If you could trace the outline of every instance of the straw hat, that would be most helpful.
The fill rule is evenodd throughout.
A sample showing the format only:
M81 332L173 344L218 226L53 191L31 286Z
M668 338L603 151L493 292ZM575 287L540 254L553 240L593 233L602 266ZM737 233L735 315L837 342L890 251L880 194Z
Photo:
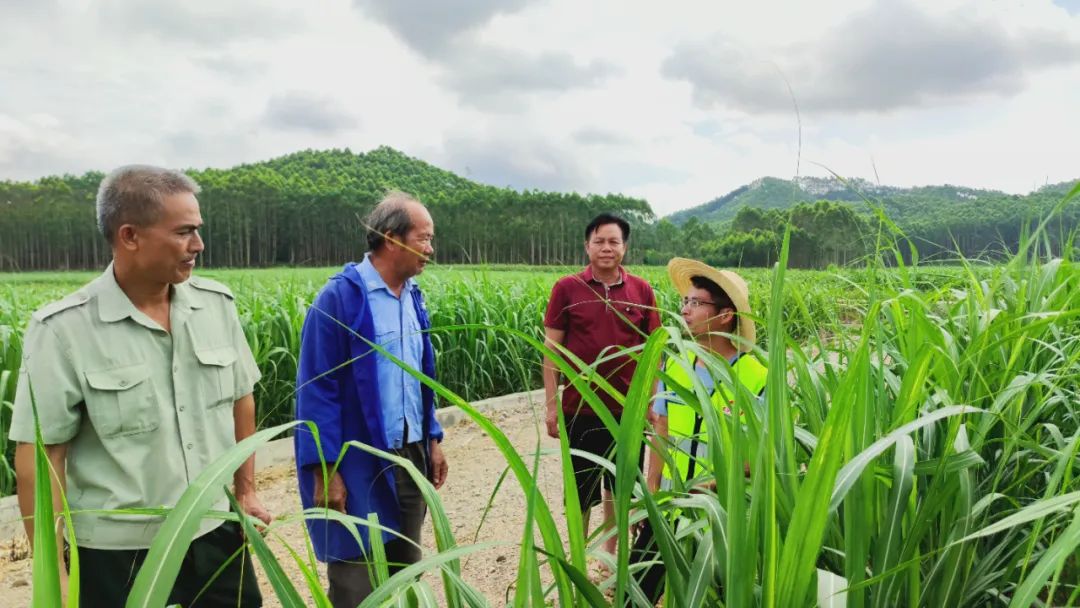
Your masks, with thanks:
M742 343L735 345L742 351L747 352L751 350L756 340L755 324L749 315L751 311L748 296L748 288L744 279L734 272L716 269L696 260L676 257L670 260L667 270L673 284L681 296L686 296L692 288L691 277L700 276L716 283L731 299L738 314L737 323L738 334L742 339Z

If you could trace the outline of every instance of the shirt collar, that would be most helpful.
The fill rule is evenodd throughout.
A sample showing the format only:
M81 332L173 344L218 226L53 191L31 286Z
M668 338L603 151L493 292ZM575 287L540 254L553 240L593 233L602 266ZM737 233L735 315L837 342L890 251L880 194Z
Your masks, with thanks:
M392 295L393 295L382 276L370 261L371 252L365 254L363 261L356 265L357 271L366 288L369 292L381 289ZM415 281L412 277L405 281L402 289L403 294L411 291L415 285Z
M160 329L157 325L151 322L147 316L136 308L127 295L120 287L115 278L113 262L106 269L97 281L97 297L99 318L103 322L110 323L119 321L130 317L134 320L153 329ZM179 284L173 285L171 289L171 305L195 309L203 308L204 304L202 298L195 289L186 282Z
M585 282L595 282L600 283L600 281L594 278L594 276L591 265L587 265L581 275ZM621 265L618 267L619 277L618 281L610 286L612 287L622 285L625 278L625 270Z
M127 296L122 290L115 279L113 263L110 263L98 280L97 296L99 317L101 321L108 323L115 322L133 316L138 312Z

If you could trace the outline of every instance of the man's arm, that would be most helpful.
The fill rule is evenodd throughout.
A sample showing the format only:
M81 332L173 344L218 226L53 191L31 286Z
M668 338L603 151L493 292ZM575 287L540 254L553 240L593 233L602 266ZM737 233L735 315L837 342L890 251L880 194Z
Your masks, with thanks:
M308 311L302 330L297 374L296 407L296 419L313 423L318 428L319 444L306 424L296 428L296 459L299 475L312 475L314 482L312 501L314 506L345 512L347 493L341 473L333 470L342 445L341 410L342 391L338 384L337 368L349 360L346 331L340 324L348 321L342 318L342 305L332 286L327 286L317 297ZM324 464L329 478L324 478L323 471Z
M35 444L19 442L16 447L15 458L18 502L25 529L32 548L34 539L34 524L33 520L35 501ZM52 480L52 493L54 514L62 511L61 491L66 491L66 462L67 444L45 445L45 450L53 471ZM58 543L62 549L62 536Z
M436 489L440 489L445 482L448 474L448 462L441 448L440 441L431 438L429 447L431 462L431 479L432 483Z
M650 491L654 493L660 489L662 473L664 466L664 462L662 454L669 436L668 431L668 417L665 415L657 415L654 423L655 435L650 443L648 471L647 474L647 484Z
M36 469L35 462L36 444L20 442L16 446L15 461L18 503L28 540L32 551L34 542L34 521ZM45 446L45 451L51 467L53 513L60 513L62 509L61 491L66 491L66 455L68 445L66 443ZM67 571L63 561L64 534L57 534L57 554L60 560L59 567L62 590L66 596Z
M54 328L35 315L28 326L24 339L23 357L10 424L9 439L16 443L15 461L18 502L27 535L32 547L34 540L34 512L36 476L36 440L39 433L51 468L53 512L58 514L62 509L61 491L66 491L66 459L70 442L76 437L82 421L82 404L85 400L81 388L78 371L71 358L71 345L60 337ZM57 534L59 555L63 555L63 534ZM61 580L66 585L66 570L61 562Z
M553 360L545 355L543 367L543 377L545 394L546 414L545 420L549 436L558 438L557 391L560 373ZM545 327L545 345L549 348L556 350L556 345L562 345L566 334L565 330Z
M234 491L237 501L246 513L268 524L272 518L271 514L264 508L257 496L254 479L255 467L255 455L253 454L234 472ZM255 416L255 403L253 395L249 393L235 401L233 410L234 420L234 434L237 444L251 435L256 431Z

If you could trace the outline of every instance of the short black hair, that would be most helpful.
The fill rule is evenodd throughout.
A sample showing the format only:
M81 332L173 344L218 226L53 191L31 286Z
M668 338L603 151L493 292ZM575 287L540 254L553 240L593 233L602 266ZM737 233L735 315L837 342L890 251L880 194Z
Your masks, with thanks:
M729 295L715 282L703 276L696 275L691 277L691 284L697 288L706 290L709 294L714 306L718 310L725 308L737 309Z
M128 165L116 169L103 179L100 184L96 200L97 217L99 229L110 245L114 242L117 230L124 224L147 226L157 221L162 211L166 197L184 193L199 194L200 186L183 172L147 165Z
M585 230L585 240L588 241L596 230L605 225L613 224L617 224L621 230L623 241L628 241L630 237L630 224L624 219L611 213L601 213L591 220Z

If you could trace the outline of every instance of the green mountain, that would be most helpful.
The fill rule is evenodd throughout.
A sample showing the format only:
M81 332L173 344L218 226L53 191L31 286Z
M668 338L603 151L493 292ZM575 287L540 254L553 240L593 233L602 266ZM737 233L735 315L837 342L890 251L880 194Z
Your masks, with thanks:
M968 257L996 257L1003 252L1014 250L1026 230L1060 206L1060 212L1053 217L1051 244L1059 255L1080 222L1080 196L1071 200L1063 207L1059 204L1075 188L1076 181L1048 185L1024 196L952 185L905 188L878 185L859 179L842 182L838 179L805 177L792 180L764 177L700 206L670 215L660 222L666 235L675 235L672 229L696 236L684 241L698 241L697 254L723 264L768 265L775 257L778 240L789 220L795 228L792 252L797 264L809 266L848 262L868 251L867 239L877 231L879 209L915 244L924 258L954 258L958 253ZM670 249L657 241L652 259L668 255Z
M763 177L701 205L671 214L667 219L677 224L683 224L692 217L697 217L700 221L718 223L731 222L741 207L751 207L763 210L776 209L788 209L801 202L824 200L852 203L858 208L866 208L863 197L883 202L889 211L907 215L922 215L922 204L929 202L939 204L943 202L962 203L982 199L998 199L1010 196L1002 192L949 185L906 188L879 185L857 178L843 182L834 178L802 177L790 181L774 177ZM1065 183L1046 187L1040 191L1065 193Z

